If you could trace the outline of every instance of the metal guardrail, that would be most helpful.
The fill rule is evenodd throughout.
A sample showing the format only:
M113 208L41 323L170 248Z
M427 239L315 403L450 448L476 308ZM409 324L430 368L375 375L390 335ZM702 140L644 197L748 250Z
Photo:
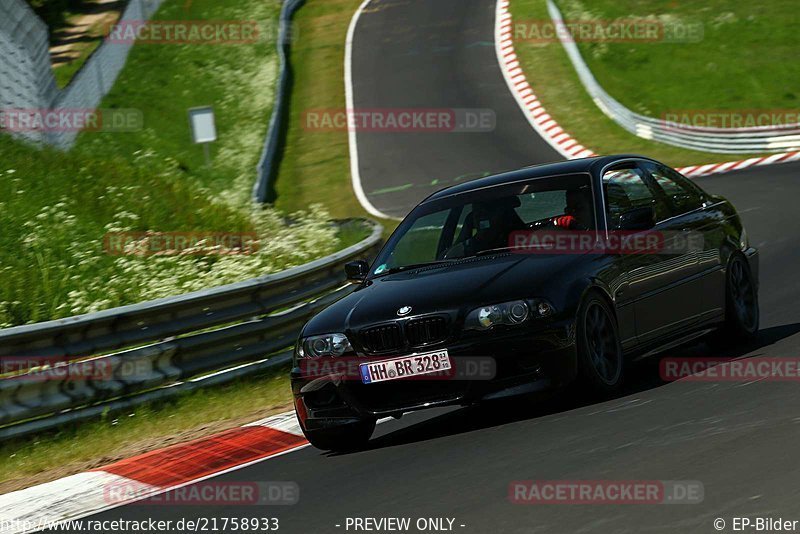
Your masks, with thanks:
M650 117L633 112L607 93L597 81L582 57L574 40L569 38L569 32L558 31L559 39L570 59L583 85L597 106L610 118L626 130L642 138L684 148L720 153L740 153L785 152L800 149L800 123L773 127L749 128L703 128L671 123L667 120ZM565 27L561 13L552 0L548 0L547 4L550 17L557 28Z
M277 46L280 65L280 69L273 110L262 155L257 166L257 178L252 194L255 201L261 203L274 201L274 187L271 181L275 177L280 145L283 138L282 133L288 110L288 94L291 78L291 67L289 61L289 50L293 36L291 21L296 10L304 4L305 0L285 0L281 10L279 26L279 34Z
M380 245L383 228L379 223L360 221L371 228L371 235L359 243L329 256L279 273L225 286L79 316L0 330L0 361L27 362L64 362L48 369L27 368L22 373L0 379L0 441L13 438L127 408L209 384L229 380L288 361L289 353L274 358L269 356L293 344L301 328L312 315L352 291L352 286L344 285L343 264L356 258L374 255Z

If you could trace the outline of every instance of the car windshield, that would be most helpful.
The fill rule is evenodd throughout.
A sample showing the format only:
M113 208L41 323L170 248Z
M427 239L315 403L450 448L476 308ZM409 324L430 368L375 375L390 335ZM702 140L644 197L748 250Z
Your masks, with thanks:
M513 232L557 229L572 230L594 230L596 226L594 204L588 175L581 174L554 178L546 178L463 193L421 205L406 218L384 248L373 266L372 275L379 275L431 264L444 264L455 260L511 249Z

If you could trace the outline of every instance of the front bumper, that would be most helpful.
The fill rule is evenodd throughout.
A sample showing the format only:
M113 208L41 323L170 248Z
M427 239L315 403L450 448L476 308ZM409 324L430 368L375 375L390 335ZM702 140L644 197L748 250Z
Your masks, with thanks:
M491 332L471 333L454 342L428 347L422 353L446 348L456 371L462 371L477 361L493 363L493 372L457 372L455 376L430 379L426 377L416 377L369 384L364 384L352 373L309 374L296 362L292 369L291 380L297 414L304 429L308 431L351 423L359 420L399 415L405 412L439 406L472 404L482 399L561 386L575 378L577 371L577 362L574 320L544 325L536 329L509 329L504 332Z

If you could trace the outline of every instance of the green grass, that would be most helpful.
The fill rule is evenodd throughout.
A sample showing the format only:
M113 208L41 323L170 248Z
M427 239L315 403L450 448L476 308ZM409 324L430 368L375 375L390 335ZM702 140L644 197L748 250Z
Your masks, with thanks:
M154 18L160 20L256 20L262 24L264 38L252 44L141 44L134 47L122 75L102 103L102 108L135 108L144 112L144 130L131 133L83 133L75 152L128 158L141 156L153 170L189 176L214 194L239 205L248 200L272 108L277 70L277 61L272 31L281 6L276 0L196 0L188 4L183 0L167 0ZM212 145L213 166L205 168L202 147L192 143L187 111L192 107L214 106L219 140Z
M629 133L603 114L587 94L560 43L556 42L537 43L516 40L515 48L523 69L533 89L550 115L568 132L582 144L597 153L606 154L629 152L644 154L674 166L681 166L743 159L753 155L745 154L717 154L684 149L646 140ZM514 21L537 20L550 20L544 0L512 0L511 5L512 16ZM660 75L660 66L653 64L641 65L635 76L629 74L632 83L659 84L664 85L664 90L683 91L682 87L667 76ZM640 44L625 43L622 47L653 47L674 45L644 43ZM679 62L677 68L688 68L704 60L698 56L691 65ZM611 87L604 87L617 98L624 96L614 92ZM691 100L692 94L686 91L687 99ZM701 105L691 104L692 109ZM695 96L703 91L695 91Z
M102 39L98 37L96 40L75 45L74 51L78 53L77 57L54 68L53 71L58 88L65 88L76 74L89 58L94 51L100 46Z
M352 17L361 2L357 0L308 0L295 15L294 23L299 37L293 44L290 59L294 76L289 117L287 124L287 140L276 183L276 207L289 211L304 209L311 204L321 204L335 217L368 216L356 198L351 185L348 135L346 131L325 132L305 130L302 126L303 113L310 110L345 109L344 76L344 57L346 34ZM381 220L388 233L398 225L397 221Z
M581 53L602 86L612 95L635 112L657 117L670 110L717 110L796 109L800 101L800 70L798 38L800 27L796 2L787 0L769 0L757 3L740 0L709 0L702 2L664 2L660 0L557 0L564 19L638 19L654 15L669 25L699 24L703 27L702 38L696 42L676 43L654 42L602 43L578 42Z
M269 415L291 409L291 391L288 378L288 367L284 366L270 372L229 384L200 390L175 398L168 402L141 406L114 416L30 438L5 443L0 446L0 493L4 493L97 467L157 448L206 435L251 422Z

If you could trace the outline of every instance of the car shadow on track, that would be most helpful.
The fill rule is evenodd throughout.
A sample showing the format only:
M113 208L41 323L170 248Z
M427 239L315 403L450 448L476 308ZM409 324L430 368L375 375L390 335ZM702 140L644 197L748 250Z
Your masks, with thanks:
M557 391L528 398L518 397L493 401L452 411L372 439L365 450L372 450L440 438L564 412L607 401L626 397L669 384L660 376L659 363L663 357L680 358L710 358L730 360L746 356L750 358L764 356L768 347L783 339L800 332L800 322L761 330L754 342L716 351L705 340L691 343L629 365L625 385L621 391L613 396L600 398L580 389L576 384ZM353 453L328 453L334 455Z

